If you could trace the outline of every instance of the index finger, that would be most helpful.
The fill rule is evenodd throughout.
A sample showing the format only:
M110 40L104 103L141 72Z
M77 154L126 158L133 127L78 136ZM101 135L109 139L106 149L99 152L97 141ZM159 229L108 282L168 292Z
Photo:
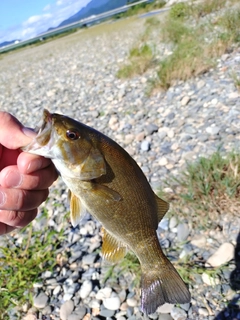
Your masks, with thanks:
M35 135L35 133L29 129L25 128L14 116L6 112L2 111L0 111L0 143L4 146L9 149L17 149L26 145L31 142L32 139Z

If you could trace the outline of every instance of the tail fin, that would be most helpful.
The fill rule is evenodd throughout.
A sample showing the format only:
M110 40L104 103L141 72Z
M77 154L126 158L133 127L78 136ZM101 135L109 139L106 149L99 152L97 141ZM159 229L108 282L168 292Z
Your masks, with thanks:
M159 270L146 270L146 272L143 271L141 282L141 286L142 290L141 295L141 308L144 313L149 314L154 313L158 307L167 302L173 304L177 303L182 304L190 302L191 297L189 292L186 286L181 278L173 266L169 261L164 259L165 264L160 267Z

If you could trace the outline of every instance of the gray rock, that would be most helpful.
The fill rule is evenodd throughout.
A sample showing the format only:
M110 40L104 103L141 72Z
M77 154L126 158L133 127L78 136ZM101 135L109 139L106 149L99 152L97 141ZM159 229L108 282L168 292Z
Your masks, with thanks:
M186 320L187 318L187 313L182 309L177 307L173 307L171 311L171 315L173 319L174 320Z
M49 300L49 298L44 292L40 292L38 295L33 298L33 303L34 307L39 308L37 309L42 309L46 307Z
M144 128L146 135L152 135L153 133L158 131L158 126L152 123L149 124L144 127Z
M74 315L75 313L80 319L84 319L83 318L87 311L86 307L82 306L78 306L74 311Z
M61 320L68 320L69 315L71 314L74 308L74 304L72 300L69 300L65 302L61 305L60 310L60 316Z
M190 232L188 226L188 224L186 223L182 223L177 226L177 233L178 241L182 242L186 240L188 237Z
M110 317L114 316L115 312L116 311L104 308L101 308L100 313L99 315L106 318L112 318Z

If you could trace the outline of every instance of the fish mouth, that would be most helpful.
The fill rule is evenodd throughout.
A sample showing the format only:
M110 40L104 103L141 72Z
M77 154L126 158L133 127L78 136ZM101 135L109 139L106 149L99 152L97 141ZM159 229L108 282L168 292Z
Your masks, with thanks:
M37 134L37 135L30 144L29 144L21 149L25 152L33 153L46 156L45 152L44 151L44 147L48 146L48 150L50 149L53 143L53 140L51 144L51 140L52 130L53 125L52 120L52 115L48 110L44 109L43 112L43 120L42 125L34 130ZM40 149L42 149L42 153L41 151L40 153Z

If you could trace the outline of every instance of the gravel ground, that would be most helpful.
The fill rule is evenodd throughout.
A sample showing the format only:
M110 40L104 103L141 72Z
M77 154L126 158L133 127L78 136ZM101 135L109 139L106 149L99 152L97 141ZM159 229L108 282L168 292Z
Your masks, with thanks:
M53 112L60 112L75 118L107 134L123 146L138 163L148 178L154 190L161 188L161 182L171 174L177 175L187 161L193 161L200 156L210 155L220 147L223 152L239 149L240 95L234 84L231 74L233 70L240 76L240 49L220 57L216 69L190 81L177 83L166 92L156 92L149 98L145 93L153 71L149 70L146 74L127 80L116 79L116 73L120 65L125 61L130 48L144 29L144 19L128 19L122 21L100 25L38 46L29 47L0 57L0 108L10 112L27 126L35 127L41 118L42 109L46 108ZM132 284L132 276L128 274L122 275L115 281L102 282L107 269L99 254L99 249L101 245L100 224L89 217L78 227L73 229L63 217L67 209L66 193L62 181L58 180L52 188L50 199L46 205L50 215L49 226L57 230L65 229L63 244L56 255L66 252L68 259L64 261L52 272L46 271L34 286L35 294L33 307L29 310L25 310L24 319L66 320L95 319L146 319L139 310L139 292ZM176 217L164 219L159 225L158 234L163 247L167 250L171 260L176 261L179 257L190 256L202 261L208 261L211 265L220 266L232 260L222 272L220 278L212 278L208 274L196 275L190 287L192 298L191 304L178 306L164 305L148 318L161 320L206 319L212 320L231 319L240 319L237 292L232 289L231 280L238 275L237 260L239 245L239 216L231 217L226 214L221 230L198 230L186 221L180 221ZM15 234L12 241L19 241L19 235ZM11 319L15 319L15 310L12 310ZM36 222L34 228L41 228L41 224ZM165 49L159 44L160 51ZM60 205L53 207L53 202Z

